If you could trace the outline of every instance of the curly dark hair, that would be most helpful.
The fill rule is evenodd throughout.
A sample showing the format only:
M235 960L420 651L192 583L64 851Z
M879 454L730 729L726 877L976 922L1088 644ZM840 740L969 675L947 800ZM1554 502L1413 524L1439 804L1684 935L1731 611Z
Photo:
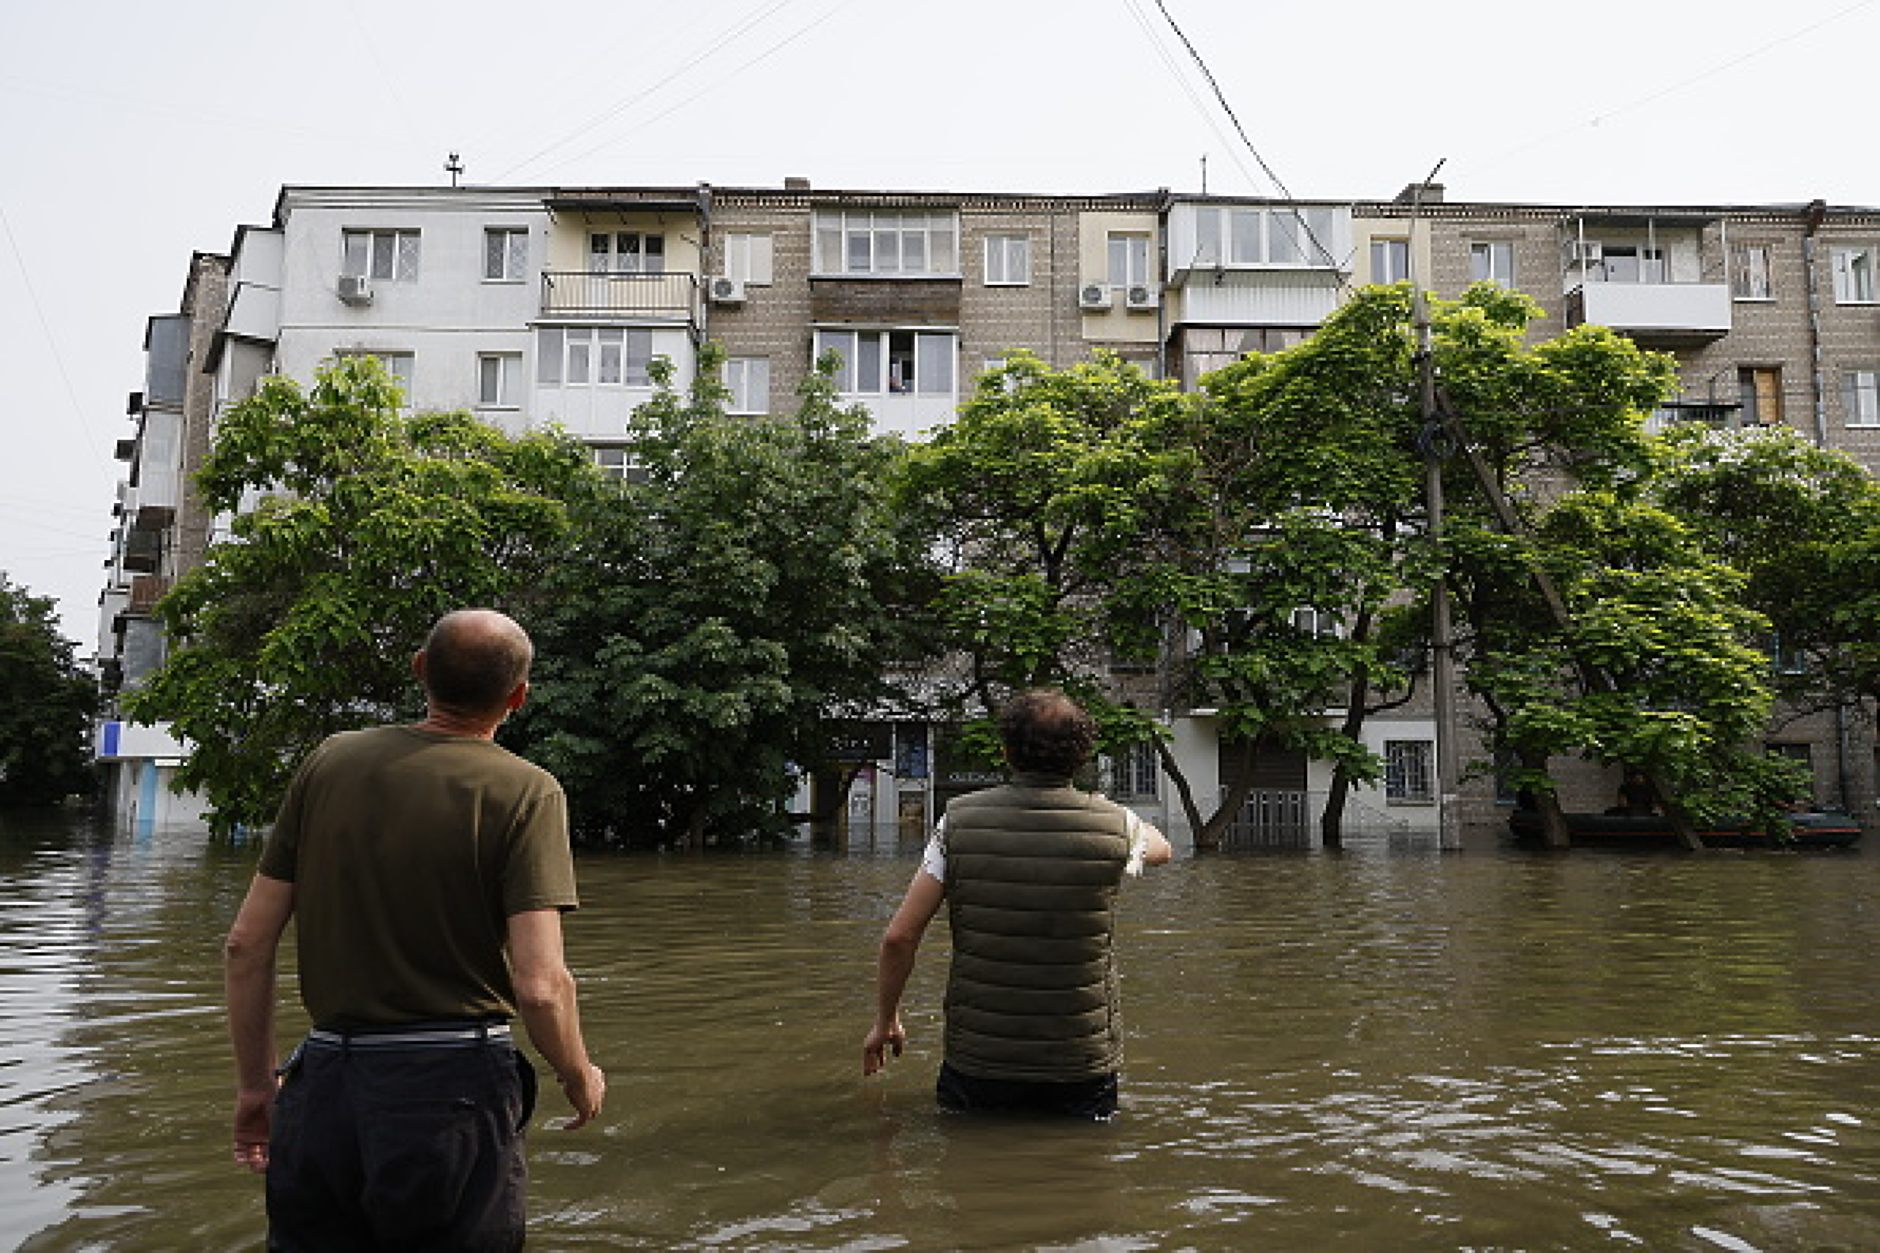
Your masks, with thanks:
M1060 689L1044 688L1022 692L1003 705L998 720L999 732L1007 757L1014 770L1070 778L1090 757L1096 745L1097 727L1088 713Z

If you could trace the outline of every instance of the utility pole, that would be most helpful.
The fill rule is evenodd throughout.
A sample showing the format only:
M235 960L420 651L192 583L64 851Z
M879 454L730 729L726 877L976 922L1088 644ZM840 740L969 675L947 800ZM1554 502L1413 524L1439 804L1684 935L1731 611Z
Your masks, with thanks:
M1438 804L1438 837L1441 850L1462 848L1458 790L1460 770L1456 741L1455 656L1446 571L1438 574L1431 589L1431 678L1434 702L1436 792ZM1416 262L1421 202L1444 162L1440 159L1413 195L1408 261L1413 283L1413 310L1425 479L1425 502L1429 541L1441 550L1444 508L1443 467L1450 439L1449 429L1439 409L1427 296Z

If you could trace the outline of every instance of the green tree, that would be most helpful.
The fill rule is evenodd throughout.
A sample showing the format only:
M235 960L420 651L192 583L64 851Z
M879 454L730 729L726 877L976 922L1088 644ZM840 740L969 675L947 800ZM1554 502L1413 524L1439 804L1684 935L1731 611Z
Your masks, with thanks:
M1083 701L1100 723L1108 749L1157 737L1153 718L1131 706L1111 678L1114 662L1156 662L1166 618L1138 584L1133 597L1121 595L1132 573L1153 565L1170 511L1184 508L1175 489L1187 451L1164 442L1188 402L1178 391L1111 355L1057 371L1021 351L983 378L956 421L909 451L896 494L902 512L931 542L942 580L931 610L950 661L935 671L945 714L970 720L969 741L991 756L990 716L1009 694L1037 685L1060 685Z
M98 698L95 681L75 664L73 644L58 630L55 601L35 595L0 574L0 806L38 805L94 790L88 742Z
M1770 619L1768 646L1776 692L1789 715L1828 710L1858 711L1865 701L1880 698L1880 485L1846 454L1818 448L1790 428L1726 431L1686 423L1663 438L1663 461L1650 486L1652 497L1693 527L1709 548L1746 576L1744 601Z
M866 411L839 406L826 372L808 379L794 415L727 416L717 348L707 344L687 392L673 389L669 364L656 362L657 395L637 412L627 437L633 471L616 498L602 502L581 546L545 589L553 608L542 617L536 697L521 722L531 756L558 774L568 788L576 826L587 836L630 842L699 843L776 827L798 776L820 763L828 722L843 710L874 710L892 697L884 679L907 648L898 591L918 547L895 522L886 497L899 441L869 435Z
M1408 643L1424 633L1408 605L1410 589L1433 576L1432 553L1419 539L1423 507L1412 312L1407 288L1370 288L1355 294L1309 341L1282 353L1251 356L1204 379L1207 404L1193 414L1198 528L1189 529L1167 595L1196 646L1182 672L1185 704L1217 709L1220 734L1236 759L1224 801L1210 813L1189 807L1199 843L1210 844L1238 811L1251 786L1254 758L1265 751L1297 751L1335 764L1320 833L1327 844L1338 844L1350 786L1377 778L1381 764L1360 738L1367 717L1409 699L1415 674ZM1344 708L1339 724L1327 725L1326 710Z
M177 782L205 793L214 831L270 821L285 783L301 756L330 733L419 711L423 701L410 673L410 656L436 617L452 608L475 604L503 608L526 618L541 582L572 540L571 507L599 489L600 478L578 445L552 432L510 437L462 413L400 415L398 388L374 360L352 357L321 368L311 390L276 376L224 416L197 484L209 509L234 514L233 541L213 546L204 565L184 577L158 607L171 650L165 664L124 702L132 718L168 722L191 749Z

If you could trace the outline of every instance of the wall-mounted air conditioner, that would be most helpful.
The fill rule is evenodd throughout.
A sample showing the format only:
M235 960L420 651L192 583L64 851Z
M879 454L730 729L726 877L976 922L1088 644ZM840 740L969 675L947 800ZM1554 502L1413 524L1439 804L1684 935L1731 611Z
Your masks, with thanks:
M713 304L732 306L744 304L746 296L745 285L743 281L726 276L718 276L710 279L708 285L708 295Z
M369 305L373 299L373 291L370 278L364 275L342 274L338 281L338 295L343 302L352 305Z
M1158 302L1158 293L1154 288L1143 284L1135 284L1128 287L1125 296L1126 307L1133 311L1143 311L1156 309Z
M1106 284L1091 282L1081 286L1079 296L1080 308L1087 310L1106 310L1113 307L1114 290Z

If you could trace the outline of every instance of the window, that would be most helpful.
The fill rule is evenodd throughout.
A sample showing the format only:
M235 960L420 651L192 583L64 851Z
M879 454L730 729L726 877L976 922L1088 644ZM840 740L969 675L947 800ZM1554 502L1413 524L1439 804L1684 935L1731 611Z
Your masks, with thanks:
M723 382L731 393L728 403L728 412L742 414L762 414L768 412L769 386L768 357L730 357L723 364Z
M1667 280L1663 252L1658 248L1608 244L1603 246L1600 266L1589 276L1598 281L1618 283L1662 283Z
M1745 367L1738 370L1738 387L1743 425L1777 425L1783 422L1782 390L1780 369L1772 367Z
M1851 369L1844 373L1843 400L1846 425L1852 427L1880 427L1880 368Z
M343 232L342 274L392 282L413 282L419 277L420 236L418 231L379 230L349 230Z
M1773 298L1770 269L1771 251L1768 245L1735 245L1732 249L1732 288L1734 298L1744 300L1767 300Z
M773 241L771 235L742 232L728 232L725 237L725 276L752 286L764 286L773 283Z
M626 231L590 233L589 254L589 271L595 273L664 273L664 240L661 234Z
M1399 803L1426 803L1434 800L1433 772L1434 744L1427 740L1390 740L1385 743L1385 788L1387 801Z
M1875 248L1863 246L1833 249L1833 279L1836 303L1873 303L1875 299Z
M405 405L410 403L414 373L414 354L407 352L347 351L336 354L342 357L370 357L380 362L402 391Z
M478 375L479 379L478 402L479 407L502 408L519 407L522 372L522 359L520 354L483 354L478 357Z
M1506 287L1514 287L1514 254L1512 241L1475 241L1470 244L1471 278L1472 282L1493 282Z
M651 386L649 367L652 355L652 330L646 329L576 327L572 328L541 328L537 335L537 383L546 386L573 386L602 385L641 387Z
M483 276L486 281L519 282L526 278L528 255L528 233L527 229L489 228L485 232L484 271Z
M1125 288L1148 283L1149 235L1142 233L1110 233L1107 242L1108 283L1113 287Z
M1370 271L1372 284L1391 284L1411 281L1409 240L1401 238L1372 239L1370 246Z
M1026 235L990 235L985 240L985 273L984 282L988 285L1025 285L1029 283L1030 238Z
M1145 799L1154 799L1158 794L1158 756L1155 746L1149 742L1128 745L1110 758L1113 796Z
M1199 266L1239 265L1302 266L1329 266L1334 264L1330 252L1338 219L1335 211L1329 206L1291 206L1267 208L1223 208L1219 206L1199 206L1195 214L1196 247L1192 264Z
M833 350L842 360L835 379L838 392L849 395L906 394L945 396L953 394L957 337L953 332L895 331L818 331L816 349L817 358Z
M926 212L833 210L815 214L815 269L817 273L863 276L957 276L959 272L957 216L951 212Z
M645 478L644 471L633 464L627 449L619 446L603 445L592 447L591 451L594 463L605 477L618 481L642 482Z

